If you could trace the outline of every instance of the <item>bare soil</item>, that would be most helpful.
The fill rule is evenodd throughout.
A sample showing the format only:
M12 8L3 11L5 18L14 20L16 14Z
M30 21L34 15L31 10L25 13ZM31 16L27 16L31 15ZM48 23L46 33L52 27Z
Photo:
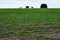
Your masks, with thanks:
M7 37L2 38L1 40L60 40L60 33L50 34L45 34L42 36L37 35L39 34L33 33L27 34L27 33L23 36L15 35Z
M6 36L0 39L1 40L60 40L60 33L46 33L42 35L40 35L40 34L29 31L27 32L29 33L26 33L22 36L18 34L10 36ZM39 23L37 24L33 24L36 26L55 26L56 24L58 25L60 24L54 23L50 23L46 24L44 23ZM60 28L56 28L58 29L54 29L56 30L60 30ZM18 31L14 31L18 33L20 31L16 30ZM52 29L52 31L53 31L53 30Z
M49 23L38 23L32 24L35 26L59 26L60 24L60 22L51 22Z

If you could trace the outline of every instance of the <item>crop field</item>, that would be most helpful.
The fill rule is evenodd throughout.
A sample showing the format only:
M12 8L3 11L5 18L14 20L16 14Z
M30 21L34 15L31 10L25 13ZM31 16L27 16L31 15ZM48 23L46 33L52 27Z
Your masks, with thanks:
M15 9L0 9L0 40L60 40L60 9L59 8L55 8L43 9L37 9L39 8L33 9L24 9L20 8L22 9L17 8Z

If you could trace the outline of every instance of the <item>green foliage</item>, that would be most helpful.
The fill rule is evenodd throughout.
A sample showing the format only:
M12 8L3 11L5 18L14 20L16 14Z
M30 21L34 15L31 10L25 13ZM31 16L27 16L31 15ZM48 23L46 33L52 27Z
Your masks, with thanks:
M60 22L60 9L0 9L0 35L3 35L3 34L6 35L7 34L7 35L12 35L12 34L20 34L23 35L24 33L28 33L28 31L32 31L33 32L39 33L42 34L43 33L49 32L49 30L47 31L47 29L53 29L53 30L57 28L60 28L60 26L59 25L60 25L59 21ZM55 22L56 23L56 22L59 23L59 24L55 24L56 26L52 26L50 27L50 26L45 26L43 25L43 26L40 26L38 25L39 23L50 23L50 22ZM56 32L60 32L60 31L56 31ZM53 33L54 31L52 31ZM37 25L36 25L37 24ZM58 25L58 26L57 25ZM45 30L44 30L45 29ZM51 31L50 31L51 32Z

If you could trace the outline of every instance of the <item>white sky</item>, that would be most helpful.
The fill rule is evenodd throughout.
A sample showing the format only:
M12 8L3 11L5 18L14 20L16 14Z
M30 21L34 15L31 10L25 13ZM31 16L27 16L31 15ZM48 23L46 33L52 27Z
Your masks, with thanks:
M24 7L28 5L29 6L33 6L35 8L39 8L42 3L46 3L48 6L48 8L60 8L60 0L0 0L0 8L17 8L21 7L26 8Z

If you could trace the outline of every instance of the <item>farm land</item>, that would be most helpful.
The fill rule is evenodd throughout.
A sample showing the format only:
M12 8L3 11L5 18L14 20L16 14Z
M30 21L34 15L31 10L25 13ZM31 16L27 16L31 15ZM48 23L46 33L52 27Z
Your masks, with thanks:
M34 9L29 9L31 8L27 9L24 9L20 8L22 9L16 8L15 9L13 8L11 9L0 9L0 40L60 40L60 9L59 8L55 8L41 9L36 8Z

